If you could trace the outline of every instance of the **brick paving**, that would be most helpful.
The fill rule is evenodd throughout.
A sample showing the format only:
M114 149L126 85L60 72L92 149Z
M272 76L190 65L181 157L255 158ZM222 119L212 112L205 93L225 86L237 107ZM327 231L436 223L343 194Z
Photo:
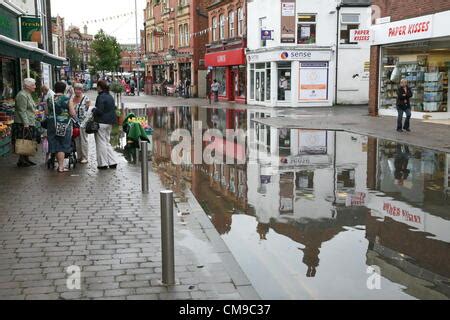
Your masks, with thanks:
M40 153L34 160L39 160L39 167L20 169L15 166L15 155L0 159L0 299L16 300L93 299L135 300L180 299L259 299L248 280L231 255L201 208L191 198L189 206L190 216L176 216L175 234L176 254L176 276L180 284L169 288L161 285L161 244L159 191L164 189L156 173L150 172L150 194L143 196L140 191L140 168L121 160L118 170L97 171L95 160L91 158L90 164L66 174L46 170L43 157ZM82 290L69 290L67 286L67 267L80 266L82 273Z

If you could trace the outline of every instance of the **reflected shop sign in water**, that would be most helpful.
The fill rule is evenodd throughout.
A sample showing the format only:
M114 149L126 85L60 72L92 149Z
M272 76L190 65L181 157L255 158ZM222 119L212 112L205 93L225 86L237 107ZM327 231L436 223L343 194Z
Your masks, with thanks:
M149 124L153 127L153 167L163 181L184 197L195 196L205 211L255 288L263 299L450 299L450 205L449 194L450 156L439 152L345 132L290 129L265 125L265 118L277 115L272 111L224 109L192 107L156 108L148 111ZM224 162L173 164L172 155L182 141L173 138L173 133L180 129L188 131L192 148L200 147L202 153L213 145L217 148L210 154L224 158ZM197 124L202 126L201 137L211 128L221 133L221 137L197 141L193 138ZM227 138L226 130L242 130L246 133L243 140L237 137ZM196 150L175 152L193 158ZM373 276L379 276L379 285L370 285Z

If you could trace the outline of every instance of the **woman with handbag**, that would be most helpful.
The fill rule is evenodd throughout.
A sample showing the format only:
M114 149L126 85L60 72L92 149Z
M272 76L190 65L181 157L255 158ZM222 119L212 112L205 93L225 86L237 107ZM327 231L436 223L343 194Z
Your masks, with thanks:
M48 120L47 127L49 147L49 153L55 154L58 162L58 172L62 173L68 171L64 166L65 154L72 151L71 141L72 137L72 120L76 115L75 109L70 99L64 95L66 88L66 84L62 82L57 82L55 85L55 94L54 98L50 98L47 104L48 106Z
M89 114L91 105L91 101L84 93L84 89L82 84L74 84L74 93L73 102L78 120L80 123L84 123ZM86 132L86 128L80 127L80 137L76 138L77 154L79 163L84 164L88 164L88 153L89 149L88 140L88 133Z
M117 162L114 150L110 143L112 128L116 123L117 119L115 111L115 104L114 99L109 92L109 87L106 81L102 80L98 82L97 89L99 94L96 100L95 108L93 110L94 119L99 125L99 129L95 134L98 169L100 170L113 169L117 169Z
M37 165L28 159L31 154L32 156L32 152L23 152L23 150L19 150L17 143L25 143L29 142L29 144L34 143L35 125L36 118L35 116L36 106L32 97L32 93L36 91L36 81L31 78L26 78L24 81L24 89L18 93L15 100L15 116L13 128L13 142L16 147L15 152L20 156L17 165L20 168L33 166Z

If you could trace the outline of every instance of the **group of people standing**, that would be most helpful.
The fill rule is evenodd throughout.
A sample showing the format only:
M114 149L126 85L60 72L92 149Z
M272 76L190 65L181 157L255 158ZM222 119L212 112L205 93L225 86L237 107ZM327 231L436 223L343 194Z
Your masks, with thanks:
M46 126L48 143L48 153L54 156L58 164L58 172L68 172L63 163L66 155L72 152L72 143L74 128L79 128L79 136L75 139L77 152L78 162L82 164L89 164L89 141L86 126L89 121L95 121L98 125L98 129L95 133L95 137L97 157L97 166L99 170L117 169L117 162L113 148L110 143L110 139L112 128L116 123L115 104L114 99L109 92L109 87L106 81L100 80L97 85L98 96L94 106L84 92L84 86L80 83L76 83L72 89L64 82L57 82L54 86L54 92L46 86L42 87L41 107L45 110L46 118L45 122ZM36 89L36 82L33 78L24 79L24 88L16 95L16 103L15 122L13 128L13 140L23 138L24 132L31 132L32 139L40 139L40 132L35 128L36 120L35 112L36 108L32 95ZM19 156L18 167L28 167L37 165L26 156Z

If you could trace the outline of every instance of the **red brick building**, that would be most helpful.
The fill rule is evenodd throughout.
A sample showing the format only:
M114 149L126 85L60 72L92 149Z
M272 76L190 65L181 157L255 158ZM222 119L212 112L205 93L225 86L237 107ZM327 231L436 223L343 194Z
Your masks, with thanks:
M208 0L209 42L205 59L206 65L209 69L208 78L208 87L215 78L220 83L219 99L223 101L235 101L239 103L246 103L246 60L245 49L247 45L246 0Z
M179 83L185 83L186 79L190 81L190 95L204 97L206 93L206 69L204 61L205 47L208 40L207 36L208 20L206 8L207 0L162 0L156 1L148 0L145 12L146 46L145 50L146 76L146 93L159 94L164 93L162 84L173 88Z
M121 61L120 72L126 72L131 73L136 70L136 62L139 60L138 55L136 52L136 45L129 44L131 45L121 45L122 52L121 53Z
M381 16L372 25L374 40L371 50L370 81L370 96L369 111L371 115L387 115L396 116L396 92L401 79L406 79L413 91L411 103L413 118L424 119L450 119L450 97L448 87L450 68L450 2L439 0L426 0L422 1L408 0L395 1L379 0L373 0L374 14Z

